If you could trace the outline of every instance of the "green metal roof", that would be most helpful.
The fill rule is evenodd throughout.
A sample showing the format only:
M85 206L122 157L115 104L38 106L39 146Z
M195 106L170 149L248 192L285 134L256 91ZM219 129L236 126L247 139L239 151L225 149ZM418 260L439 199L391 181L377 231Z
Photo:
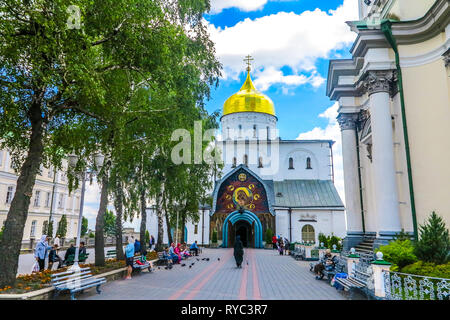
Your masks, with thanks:
M335 207L341 209L345 208L332 181L330 180L284 180L282 181L273 181L273 185L275 198L275 206L300 208L301 207L309 208L316 207Z

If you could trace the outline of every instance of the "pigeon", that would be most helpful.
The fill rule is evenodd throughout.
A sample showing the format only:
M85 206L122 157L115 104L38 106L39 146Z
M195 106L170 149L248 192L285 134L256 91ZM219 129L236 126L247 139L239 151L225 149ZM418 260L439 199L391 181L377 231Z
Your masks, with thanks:
M165 269L167 270L168 268L166 265Z
M192 268L192 265L190 265L189 268Z
M181 264L182 267L186 266L186 264L182 263L184 264Z
M206 261L209 261L211 259L207 258L206 257Z
M195 263L190 264L193 266Z
M160 267L158 267L158 270L160 270Z
M218 258L218 261L220 261L220 258Z
M247 265L249 265L248 261L247 260Z
M200 259L196 258L197 261L200 261Z

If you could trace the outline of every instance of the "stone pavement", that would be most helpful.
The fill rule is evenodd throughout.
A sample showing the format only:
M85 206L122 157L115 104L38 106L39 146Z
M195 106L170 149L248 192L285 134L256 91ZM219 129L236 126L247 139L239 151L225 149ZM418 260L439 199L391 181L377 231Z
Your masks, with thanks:
M143 272L135 276L130 280L116 280L103 285L103 292L99 295L95 294L95 289L82 294L77 299L106 300L195 300L219 300L223 299L236 300L252 300L265 299L288 300L345 300L344 296L338 292L325 281L315 280L314 276L309 270L309 263L295 260L290 256L279 256L275 250L253 249L245 249L244 261L242 269L237 269L234 260L232 249L204 249L202 254L198 257L191 257L183 262L186 266L177 265L171 270L166 270L162 267L153 273ZM210 258L210 261L202 261L201 258ZM188 266L193 263L192 269Z

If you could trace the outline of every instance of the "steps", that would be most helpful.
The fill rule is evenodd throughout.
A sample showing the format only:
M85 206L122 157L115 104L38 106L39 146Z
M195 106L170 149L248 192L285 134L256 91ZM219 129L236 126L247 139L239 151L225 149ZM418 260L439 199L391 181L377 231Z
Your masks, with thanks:
M372 238L366 238L360 243L356 246L355 247L356 252L361 253L370 254L368 253L373 253L373 245L374 239Z

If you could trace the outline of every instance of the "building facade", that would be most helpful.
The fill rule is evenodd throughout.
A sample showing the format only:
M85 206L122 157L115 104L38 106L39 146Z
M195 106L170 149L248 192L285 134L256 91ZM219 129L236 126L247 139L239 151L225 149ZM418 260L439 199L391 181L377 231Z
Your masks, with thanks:
M446 224L450 226L450 167L448 163L450 152L449 128L450 112L449 96L450 92L449 48L450 44L450 15L449 0L381 0L369 1L359 0L360 14L359 21L348 22L350 29L358 34L351 49L352 59L330 60L327 88L327 94L331 99L339 102L339 119L342 135L347 231L345 246L349 248L368 238L375 239L374 246L385 244L403 229L416 238L418 228L434 210L445 219Z
M341 236L345 235L345 225L344 208L333 183L332 147L334 142L330 140L284 140L279 137L277 126L278 120L272 100L256 90L252 82L249 66L247 77L241 89L225 101L221 121L222 136L215 145L221 153L224 166L220 180L216 181L213 193L213 204L210 214L209 238L213 239L213 233L217 234L218 244L224 247L232 247L238 234L246 247L260 248L264 246L268 228L276 235L286 238L291 242L309 241L317 243L319 233Z
M23 234L23 246L26 247L33 241L37 240L41 237L45 223L49 221L51 208L53 208L52 214L53 226L53 236L56 235L57 226L62 216L66 214L67 222L67 230L66 239L76 238L80 206L80 190L75 190L69 193L67 177L63 171L56 171L52 168L45 168L41 166L40 171L36 178L36 181L30 203L28 215ZM10 205L15 193L18 175L13 168L10 153L6 150L0 150L0 226L3 226L6 220Z

